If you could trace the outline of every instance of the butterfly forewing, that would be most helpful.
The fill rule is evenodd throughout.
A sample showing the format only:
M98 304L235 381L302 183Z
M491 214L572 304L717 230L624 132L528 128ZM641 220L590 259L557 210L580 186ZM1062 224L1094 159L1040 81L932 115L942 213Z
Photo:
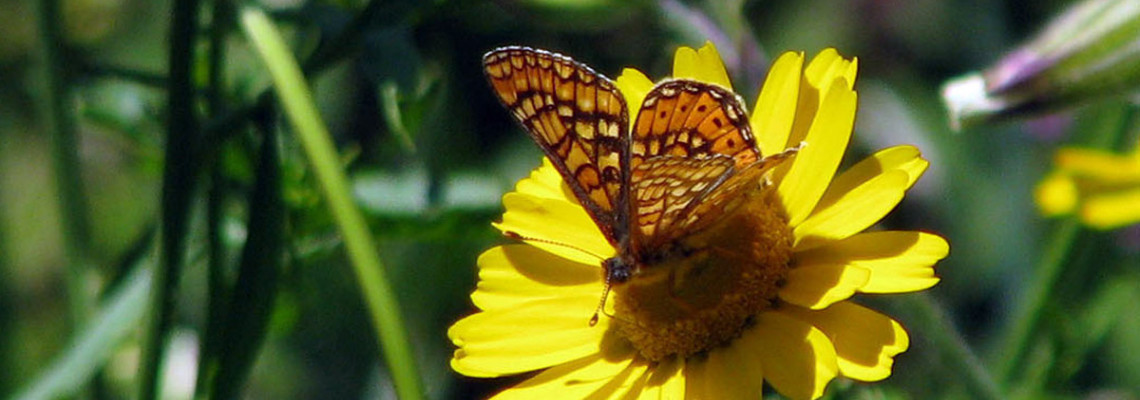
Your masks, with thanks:
M492 51L483 58L484 71L496 95L538 144L563 176L565 181L611 243L618 243L626 230L629 169L628 113L623 97L612 81L584 65L562 55L523 47L507 47Z
M658 84L645 98L633 127L632 144L633 163L635 167L644 160L659 155L669 155L696 158L707 158L717 154L726 155L735 159L737 167L743 167L759 160L760 154L741 101L735 94L719 86L686 79L677 79Z

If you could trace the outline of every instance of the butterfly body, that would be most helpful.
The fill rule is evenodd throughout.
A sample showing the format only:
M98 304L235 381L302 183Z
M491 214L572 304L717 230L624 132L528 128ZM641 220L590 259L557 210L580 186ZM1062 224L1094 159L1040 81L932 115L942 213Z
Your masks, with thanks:
M657 84L646 96L632 119L624 97L614 82L585 65L555 53L523 47L505 47L489 52L483 59L485 73L497 97L537 143L562 176L572 193L616 250L616 255L602 262L607 289L633 282L682 279L707 267L702 260L719 258L726 250L716 244L733 238L719 238L726 233L733 234L736 228L726 220L741 213L741 205L760 194L768 172L798 149L762 158L741 101L733 92L717 85L686 79L670 79Z

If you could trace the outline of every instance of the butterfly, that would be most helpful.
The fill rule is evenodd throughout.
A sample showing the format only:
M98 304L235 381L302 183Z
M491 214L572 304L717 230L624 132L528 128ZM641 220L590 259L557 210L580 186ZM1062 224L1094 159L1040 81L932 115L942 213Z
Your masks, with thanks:
M558 53L524 47L512 46L495 49L484 56L483 67L493 92L549 158L573 194L618 253L602 262L605 286L602 299L603 305L611 287L631 281L667 258L685 254L683 239L716 223L738 204L735 200L764 181L765 173L798 151L798 147L762 158L741 100L735 93L717 85L689 79L670 79L656 84L643 101L631 128L629 108L615 83L586 65ZM596 312L590 324L598 321Z

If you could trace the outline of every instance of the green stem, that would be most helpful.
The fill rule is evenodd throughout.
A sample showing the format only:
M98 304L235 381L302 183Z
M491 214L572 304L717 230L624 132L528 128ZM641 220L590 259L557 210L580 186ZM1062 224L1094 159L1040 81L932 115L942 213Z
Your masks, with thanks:
M133 261L130 272L120 284L108 289L107 296L101 307L93 316L88 328L71 338L65 351L55 357L51 364L41 370L36 378L28 382L20 391L8 398L23 400L74 398L82 394L81 384L93 378L109 361L118 350L133 337L137 327L145 315L146 299L152 284L150 258Z
M928 293L924 292L912 297L916 298L911 304L920 320L917 324L923 327L923 333L929 336L930 340L948 362L967 389L971 391L973 398L996 400L1006 398L980 360L972 351L945 312Z
M1019 303L1019 312L1015 313L1002 346L1004 356L999 361L998 377L1003 382L1009 383L1014 373L1019 367L1029 348L1041 321L1049 296L1070 256L1075 243L1081 231L1081 227L1077 217L1068 217L1054 230L1046 248L1046 252L1032 282L1026 289Z
M151 312L144 341L144 353L140 366L138 399L157 399L160 390L159 379L165 351L165 339L170 328L178 283L180 279L185 253L185 241L192 197L196 184L197 151L199 124L194 105L195 101L192 69L194 62L194 44L197 36L199 0L175 0L173 4L173 17L171 25L167 102L168 120L161 202L162 214L160 262L155 271L151 303Z
M45 78L46 84L45 115L53 141L52 158L61 212L61 229L63 233L64 250L67 261L67 284L69 308L73 329L78 330L84 326L93 309L93 298L86 285L87 258L90 242L89 216L86 207L85 191L79 164L76 116L71 107L70 74L62 28L62 17L59 0L41 0L40 5L39 21L43 42L43 55L46 66Z
M1034 278L1022 294L1000 347L1002 357L998 363L998 378L1011 388L1014 373L1023 362L1035 339L1035 334L1041 329L1042 317L1046 311L1049 295L1056 287L1064 269L1071 261L1073 249L1081 247L1076 243L1084 237L1078 217L1072 215L1061 222L1053 232L1046 248L1046 252L1035 272ZM1097 123L1087 130L1094 134L1103 133L1094 136L1088 145L1095 148L1108 149L1121 146L1121 140L1132 128L1134 119L1137 113L1135 107L1125 104L1118 108L1106 107L1091 116Z
M333 217L345 242L345 246L359 285L372 318L373 325L399 397L406 400L422 399L424 396L398 303L387 279L371 234L360 211L354 203L329 133L318 112L301 71L287 46L267 16L258 9L247 7L240 12L242 27L271 74L278 98L305 151Z
M242 250L236 281L228 292L224 315L220 334L216 335L216 375L209 389L210 399L225 399L238 398L241 390L248 377L267 334L277 292L285 240L286 209L282 197L281 166L275 112L257 118L255 122L262 139L252 192L248 201L249 216L247 224L249 232Z
M203 158L209 160L211 170L207 195L207 238L208 264L207 279L208 283L207 316L203 342L200 353L195 390L195 398L206 398L212 390L219 357L220 342L225 319L225 311L230 300L230 292L226 277L226 254L222 238L225 194L225 177L222 171L221 155L223 142L212 142ZM225 110L224 92L225 84L225 39L233 23L233 3L229 0L212 0L212 18L208 33L208 60L207 71L208 79L205 94L208 114L211 119L221 116Z

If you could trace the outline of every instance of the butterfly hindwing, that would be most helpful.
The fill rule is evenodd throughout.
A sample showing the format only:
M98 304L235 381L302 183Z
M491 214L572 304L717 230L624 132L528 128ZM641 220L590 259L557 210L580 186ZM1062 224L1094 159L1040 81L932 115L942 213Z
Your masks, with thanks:
M633 246L639 254L652 254L669 242L701 229L722 216L735 203L726 201L743 192L749 182L758 184L765 169L752 169L761 156L741 101L735 94L717 85L685 79L676 79L660 83L647 94L632 128L631 144L633 220L636 224L631 231Z
M646 96L633 127L632 140L633 167L648 158L663 155L697 158L706 158L719 154L733 157L738 167L749 165L761 157L741 100L733 93L717 85L685 79L676 79L663 82L654 87Z
M734 163L732 158L721 155L705 158L695 158L667 155L647 159L632 171L633 182L634 226L632 233L636 248L652 248L662 239L674 236L677 232L674 228L679 219L685 218L690 205L704 193L714 189L733 173Z
M483 59L484 71L497 97L539 145L561 174L577 198L611 242L617 244L628 229L628 183L629 178L628 111L623 97L612 81L587 66L562 55L523 47L504 47L488 53Z

